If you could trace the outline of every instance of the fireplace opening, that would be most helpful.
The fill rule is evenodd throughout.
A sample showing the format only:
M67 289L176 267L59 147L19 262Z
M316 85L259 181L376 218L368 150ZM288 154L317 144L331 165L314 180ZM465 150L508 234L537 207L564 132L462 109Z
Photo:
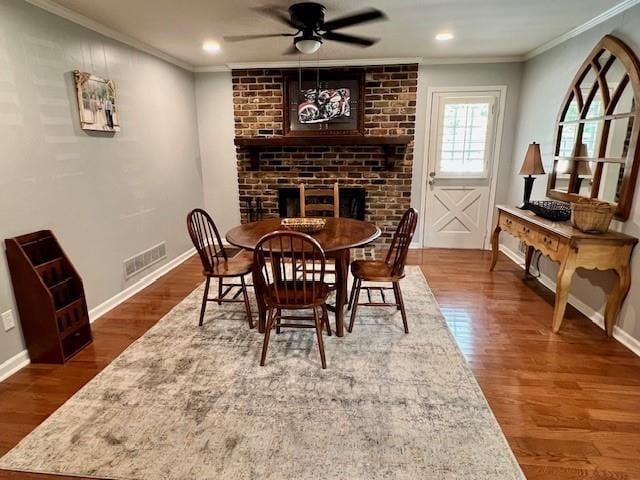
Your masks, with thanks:
M366 192L365 188L359 187L340 187L340 217L350 218L360 220L365 220L365 204ZM284 187L278 189L278 204L279 214L281 218L300 217L300 191L298 187Z

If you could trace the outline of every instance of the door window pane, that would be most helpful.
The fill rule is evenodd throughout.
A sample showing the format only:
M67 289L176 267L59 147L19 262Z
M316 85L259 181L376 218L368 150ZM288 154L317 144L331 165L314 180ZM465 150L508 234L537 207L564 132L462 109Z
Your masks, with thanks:
M445 103L442 113L438 159L438 173L443 175L470 176L482 176L487 174L487 138L489 134L491 107L491 102L461 102L459 103Z

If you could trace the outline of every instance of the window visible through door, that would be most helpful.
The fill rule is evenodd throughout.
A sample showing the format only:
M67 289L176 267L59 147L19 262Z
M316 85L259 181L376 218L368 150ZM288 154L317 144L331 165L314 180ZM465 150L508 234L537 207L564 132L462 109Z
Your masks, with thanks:
M473 178L486 178L489 174L489 166L492 154L493 132L493 114L495 107L495 96L448 96L441 99L440 108L438 114L438 126L435 175L440 178L454 178L458 177Z

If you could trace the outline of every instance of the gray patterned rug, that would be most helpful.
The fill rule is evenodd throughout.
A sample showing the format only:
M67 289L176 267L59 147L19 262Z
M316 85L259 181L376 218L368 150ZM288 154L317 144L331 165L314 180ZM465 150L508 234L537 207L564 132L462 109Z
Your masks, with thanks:
M248 329L241 304L211 305L203 328L197 326L201 288L192 293L2 459L0 469L118 479L508 479L524 478L479 388L454 341L418 267L410 267L402 284L412 333L404 335L399 312L393 309L361 308L353 333L341 338L325 336L328 370L321 370L314 330L285 330L280 336L273 334L265 367L258 367L262 335Z

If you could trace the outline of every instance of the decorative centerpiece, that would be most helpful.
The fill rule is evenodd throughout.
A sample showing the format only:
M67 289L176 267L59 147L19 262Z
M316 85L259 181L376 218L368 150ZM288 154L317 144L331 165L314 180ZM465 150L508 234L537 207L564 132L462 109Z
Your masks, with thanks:
M557 222L561 222L569 220L571 216L571 208L569 204L570 203L554 201L533 201L528 203L529 210L541 217Z
M608 203L585 199L581 199L576 202L571 203L571 222L574 227L586 233L603 233L607 232L616 210L616 206Z
M325 227L326 223L326 219L322 218L313 218L306 217L302 218L285 218L281 220L281 226L286 229L306 233L313 233L317 232L321 230Z

